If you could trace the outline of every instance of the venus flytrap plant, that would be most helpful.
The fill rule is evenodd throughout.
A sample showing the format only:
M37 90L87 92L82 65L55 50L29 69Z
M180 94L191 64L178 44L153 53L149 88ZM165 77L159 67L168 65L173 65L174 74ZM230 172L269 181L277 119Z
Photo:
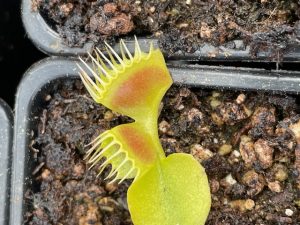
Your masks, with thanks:
M128 205L133 223L137 225L200 225L205 223L211 204L209 187L207 177L203 168L190 154L176 153L166 157L159 140L157 126L159 105L165 93L172 84L172 80L160 49L153 49L152 44L148 53L142 52L136 39L135 52L132 56L122 39L120 43L121 57L106 43L107 54L103 54L99 49L95 49L95 57L89 54L93 67L89 66L84 60L80 59L84 66L79 65L81 78L88 91L94 100L115 111L131 117L135 121L132 123L120 125L103 133L89 144L90 148L87 152L86 158L91 167L100 164L100 173L110 164L112 169L106 179L112 179L111 183L119 179L119 183L128 178L134 178L133 182L127 192ZM94 79L90 78L84 67L93 75Z
M141 51L137 41L136 42L135 53L133 57L122 40L120 44L122 58L106 43L109 59L97 48L95 52L96 58L89 54L94 66L91 68L86 62L81 59L81 61L94 77L95 83L79 64L80 72L80 76L87 89L95 101L102 104L115 111L131 117L136 121L134 123L118 126L106 132L95 140L87 154L88 162L93 166L105 156L106 160L102 165L101 171L110 163L113 169L109 176L116 175L114 179L120 179L120 182L127 178L133 178L145 172L160 158L165 157L164 152L160 144L157 132L157 124L158 110L160 102L165 93L172 83L169 73L164 63L164 59L160 51L151 47L149 53L145 53Z

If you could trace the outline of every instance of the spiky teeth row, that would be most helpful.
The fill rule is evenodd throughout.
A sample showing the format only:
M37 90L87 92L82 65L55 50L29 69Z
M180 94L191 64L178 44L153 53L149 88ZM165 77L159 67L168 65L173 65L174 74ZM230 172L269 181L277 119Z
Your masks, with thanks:
M92 62L91 66L81 58L82 65L77 64L80 71L80 76L89 93L96 102L100 103L116 112L132 117L136 120L139 117L144 118L146 114L155 112L163 96L172 83L171 77L167 68L162 54L159 49L153 49L152 44L148 53L142 52L136 39L135 44L135 52L133 57L122 40L120 41L121 57L116 53L112 47L106 44L106 55L97 48L94 53L95 57L89 54L89 58ZM152 117L156 120L155 116L148 114L148 118ZM92 75L89 77L88 71Z
M88 54L92 62L92 67L87 64L83 59L79 57L80 60L83 64L94 77L95 81L93 81L81 66L77 64L80 70L80 76L83 82L91 95L96 102L101 103L101 100L107 89L107 86L112 83L112 80L116 78L119 74L123 72L128 68L132 66L134 62L138 63L142 58L147 58L147 55L149 55L153 48L151 43L149 54L142 52L138 43L137 39L135 39L135 53L133 57L130 52L126 46L123 40L121 38L120 43L120 48L121 56L119 56L111 46L105 42L106 47L106 53L108 57L98 48L95 48L94 53L96 58L89 53Z
M92 167L99 163L100 165L100 173L110 164L112 168L111 172L108 176L109 179L115 175L115 179L119 179L134 178L144 174L148 169L154 165L158 158L165 158L164 153L159 141L154 141L154 138L151 133L148 133L147 129L137 122L127 124L123 124L106 131L89 144L90 148L86 154L86 158L91 166Z
M85 159L88 160L88 163L91 164L89 169L90 169L100 162L99 171L99 175L103 172L105 168L111 165L111 170L105 179L105 180L113 178L110 183L114 182L118 179L120 184L126 179L135 178L139 173L139 169L135 166L135 162L129 157L127 153L122 147L122 145L110 131L106 131L97 138L90 143L89 146L92 146L87 152Z

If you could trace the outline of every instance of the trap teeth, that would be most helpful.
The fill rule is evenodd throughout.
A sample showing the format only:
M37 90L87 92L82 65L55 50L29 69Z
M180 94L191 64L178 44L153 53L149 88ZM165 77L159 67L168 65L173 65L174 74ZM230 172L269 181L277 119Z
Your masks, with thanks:
M116 180L120 180L119 184L128 178L132 178L136 175L133 172L136 170L138 173L138 169L135 166L133 161L128 156L128 155L124 149L122 149L122 145L117 141L115 136L108 131L106 131L86 146L91 146L87 152L85 158L90 165L89 170L99 164L99 172L97 176L101 175L106 168L111 164L111 170L104 180L110 179L113 177L115 178L110 182L115 182Z
M144 53L141 50L138 42L135 36L135 52L133 57L123 40L121 39L119 44L121 56L108 44L104 41L106 51L104 52L96 47L93 52L94 52L95 58L91 53L87 53L94 67L92 67L84 60L80 56L79 59L83 65L90 73L93 76L94 80L90 77L83 67L78 64L77 65L79 69L79 74L85 86L92 97L96 102L101 103L101 99L104 99L104 94L108 88L107 87L113 79L117 78L127 67L131 67L134 62L138 62L141 60ZM151 52L153 47L154 46L150 45L149 56Z
M132 55L125 44L122 38L120 41L120 49L123 60L127 59L128 61L128 59L126 56L127 53L127 55L129 58L129 60L133 60L133 56ZM126 54L124 53L126 52ZM124 51L125 49L125 52Z

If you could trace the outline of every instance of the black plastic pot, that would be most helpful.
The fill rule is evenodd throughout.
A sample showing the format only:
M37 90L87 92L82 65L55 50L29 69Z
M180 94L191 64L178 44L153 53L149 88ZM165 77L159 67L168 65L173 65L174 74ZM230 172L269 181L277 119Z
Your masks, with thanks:
M0 225L4 225L8 224L9 210L9 204L10 182L11 169L12 147L13 121L13 115L12 111L6 102L0 99L0 144L1 142L0 149L1 162L0 167L0 203L1 201L0 210Z
M82 55L93 50L94 44L90 42L86 43L83 47L76 47L72 48L67 46L59 36L47 23L38 11L32 11L32 0L22 0L22 18L27 34L37 48L49 55L67 56L70 55ZM203 60L226 61L243 61L262 62L277 61L270 55L271 53L267 50L264 52L260 52L254 57L251 56L250 49L249 47L238 49L242 42L238 40L231 42L237 48L233 49L227 48L225 46L215 47L206 43L195 52L190 54L188 53L176 52L171 55L165 54L166 58L180 60L190 60L194 61ZM300 45L291 45L286 48L290 50L284 55L281 62L300 62ZM138 38L142 49L148 49L149 42L153 42L157 46L157 40L150 38ZM132 40L127 40L126 43L129 47L129 51L133 51L134 41ZM114 46L115 50L119 51L118 46ZM213 58L212 55L216 55Z
M12 175L10 218L10 224L15 225L19 225L23 224L23 214L28 205L24 204L24 194L28 187L32 187L32 171L34 167L29 148L29 142L32 132L36 133L38 120L34 119L41 111L45 101L45 94L51 92L52 82L63 82L67 79L79 79L76 64L77 60L56 57L52 57L41 61L33 65L25 74L19 85L16 96L15 111L15 124L14 135ZM300 93L300 72L272 71L268 71L253 69L243 69L201 66L180 66L168 65L175 84L203 87L210 87L220 89L265 90L266 91L277 92Z

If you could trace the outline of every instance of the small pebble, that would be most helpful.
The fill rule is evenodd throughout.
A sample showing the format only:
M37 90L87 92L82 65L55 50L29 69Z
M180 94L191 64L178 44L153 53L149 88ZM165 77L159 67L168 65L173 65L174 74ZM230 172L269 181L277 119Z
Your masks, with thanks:
M251 199L247 199L245 202L245 208L248 210L250 210L254 208L255 204L255 202Z
M150 12L153 13L154 13L156 9L153 5L151 8L150 6Z
M76 164L75 164L73 168L73 175L76 177L80 177L84 175L85 171L85 165L80 163Z
M240 156L241 156L239 151L235 150L233 150L229 156L228 158L228 162L231 164L232 164L236 163L240 161Z
M175 108L178 110L183 110L184 109L184 105L182 104L181 104L177 107Z
M187 113L187 117L188 121L193 122L191 121L198 120L202 120L203 118L203 114L204 113L200 112L200 110L196 108L194 108L190 109Z
M147 18L150 23L153 23L154 21L154 19L153 18L149 16L148 18Z
M103 6L103 11L105 15L110 15L114 14L117 10L117 5L113 3L108 3Z
M46 169L42 172L41 176L43 180L47 180L49 177L51 173L48 169Z
M114 116L114 114L110 111L106 111L104 115L104 119L108 121L112 120Z
M294 212L290 209L286 209L285 212L286 215L288 216L292 216Z
M237 104L241 104L245 101L246 97L245 94L240 94L237 98L236 100Z
M226 205L228 204L228 199L226 198L223 199L223 204Z
M117 183L106 183L105 186L105 190L109 192L110 193L114 192L118 187Z
M219 148L218 153L221 155L225 155L229 154L232 150L232 145L228 144L225 144L223 145Z
M218 100L213 98L210 102L210 105L213 109L219 106L220 104L221 106L221 102Z
M59 6L59 7L61 11L64 15L64 16L68 16L73 9L74 7L75 6L71 3L65 3L67 4L63 4Z
M50 101L52 97L50 96L52 95L48 95L45 97L45 101Z
M254 208L255 204L255 202L251 199L242 200L244 199L238 199L240 200L235 200L230 202L230 207L234 209L236 209L242 212L245 212L247 210L252 210Z
M246 168L247 167L252 167L252 166L257 160L256 155L254 149L254 144L252 140L249 136L243 135L241 137L241 141L239 147L240 152L243 160L244 160Z
M213 141L214 144L218 144L218 142L219 142L217 138L214 138Z
M288 170L284 165L280 164L275 164L277 165L274 165L273 169L275 172L275 179L279 181L285 181L288 177Z
M180 28L185 28L189 26L189 24L187 23L181 23L177 26Z
M169 134L171 127L171 125L166 121L164 120L160 122L158 127L159 131L163 134Z
M273 155L274 149L271 147L269 145L267 141L263 139L258 139L254 144L254 150L257 158L258 158L260 166L264 169L266 169L273 165Z
M87 114L85 113L83 114L82 115L82 119L88 120L87 119L89 118Z
M235 157L240 157L241 155L239 151L235 150L232 152Z
M213 179L212 179L209 181L210 185L211 193L215 193L218 192L220 185L218 181L219 180Z
M247 192L248 195L253 196L254 196L260 193L263 189L265 185L265 181L263 176L262 175L255 172L255 170L250 170L244 174L242 178L242 182L249 187L249 190Z
M186 97L190 96L191 92L188 88L181 88L179 92L179 95L182 97Z
M294 147L294 143L295 142L291 141L287 144L288 149L292 150Z
M282 192L282 188L280 184L280 182L276 181L272 182L268 182L268 188L273 192L279 193Z
M237 181L233 178L231 174L228 174L225 178L226 183L230 185L231 186L237 183Z
M195 144L191 149L191 153L199 162L203 162L201 161L211 158L214 154L210 150L205 148L199 144Z
M212 112L211 117L213 121L216 125L221 126L225 123L224 122L221 117L216 114L217 113L213 113Z

